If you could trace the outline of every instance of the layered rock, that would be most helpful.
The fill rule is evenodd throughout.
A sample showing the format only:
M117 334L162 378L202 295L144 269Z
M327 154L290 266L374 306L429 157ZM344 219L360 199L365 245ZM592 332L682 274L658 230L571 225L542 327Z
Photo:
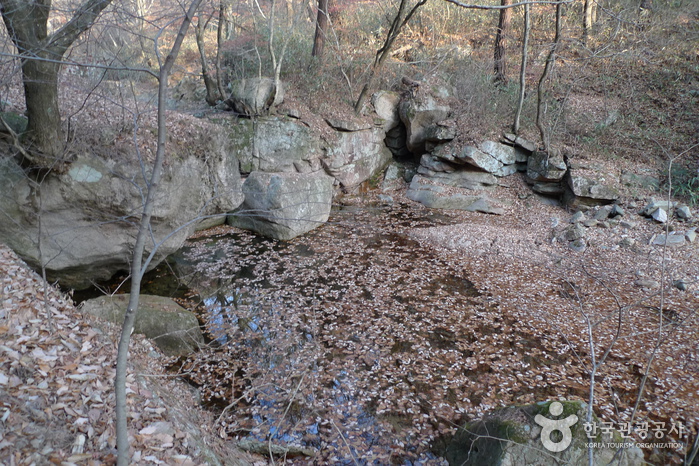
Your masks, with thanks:
M326 154L322 162L326 172L332 176L345 188L352 188L380 173L385 169L392 157L391 153L384 143L385 134L382 128L375 128L363 129L359 128L355 130L336 131L331 140L327 141Z
M231 87L232 91L226 102L234 111L242 115L251 116L266 115L275 107L281 104L284 98L284 85L280 82L277 87L273 78L265 77L259 78L247 78L236 80L231 83Z
M228 216L228 223L237 227L250 230L267 237L283 240L288 240L314 229L327 221L331 208L333 193L333 179L322 171L311 173L272 173L256 171L250 174L243 184L244 202L235 212Z
M319 159L322 153L320 138L312 134L310 128L297 120L284 117L264 117L253 120L247 119L238 119L228 127L232 153L240 162L240 170L244 173L255 171L282 172L309 172L319 170Z
M0 214L6 219L0 223L0 238L30 265L38 270L44 264L50 281L58 280L61 285L78 289L89 287L93 282L107 280L117 271L130 269L132 250L145 195L146 181L138 157L127 149L117 157L105 159L95 155L79 155L65 173L52 172L40 178L26 172L9 157L0 158ZM154 253L150 266L154 267L165 257L181 247L186 238L194 232L201 220L236 209L243 199L237 160L228 154L225 136L214 128L207 125L199 128L191 149L173 145L157 191L151 223L152 235L146 246L146 254Z

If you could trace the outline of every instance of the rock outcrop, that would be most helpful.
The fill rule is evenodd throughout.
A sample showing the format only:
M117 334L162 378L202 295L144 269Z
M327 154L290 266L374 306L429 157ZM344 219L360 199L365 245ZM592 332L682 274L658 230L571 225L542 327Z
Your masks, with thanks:
M260 78L246 78L234 81L231 84L232 91L226 102L234 111L242 115L251 116L265 115L283 102L284 98L284 85L280 82L277 87L273 78L265 77Z
M384 143L385 133L382 128L367 128L358 127L354 130L345 129L353 126L344 125L344 130L335 132L327 143L325 158L321 159L326 172L336 179L345 188L353 188L383 171L391 160L391 153Z
M248 176L243 185L245 200L238 210L228 216L228 223L237 227L250 230L267 237L283 240L288 240L307 232L326 222L329 216L333 194L333 179L322 171L311 173L272 173L255 171Z
M0 214L4 219L0 224L0 240L9 246L31 266L38 270L45 266L49 280L58 280L61 285L77 289L89 287L92 283L108 279L117 271L128 270L145 192L146 182L137 156L126 148L124 153L108 159L95 155L79 155L64 173L52 172L41 178L25 171L10 157L0 157ZM201 125L194 136L191 147L172 146L156 196L152 220L152 239L146 245L146 256L153 250L155 254L150 266L154 267L165 257L181 247L186 238L194 232L202 219L234 210L243 200L237 159L228 154L224 133L209 125Z

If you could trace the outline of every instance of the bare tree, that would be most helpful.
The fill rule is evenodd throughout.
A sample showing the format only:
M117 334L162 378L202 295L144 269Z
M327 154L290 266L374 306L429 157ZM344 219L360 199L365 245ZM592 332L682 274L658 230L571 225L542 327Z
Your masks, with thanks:
M312 56L322 58L324 49L327 28L329 20L329 10L330 0L318 0L318 8L315 33L312 52Z
M0 12L12 40L20 55L28 120L28 124L23 143L27 145L29 150L25 155L29 162L43 168L51 168L56 160L63 161L65 140L62 128L58 98L58 76L64 55L80 35L90 28L102 11L110 4L112 0L87 0L77 8L68 22L52 34L48 34L48 24L51 7L51 0L0 0Z
M495 82L499 84L507 84L506 49L506 44L511 22L512 10L509 8L500 9L499 19L494 46L494 66ZM501 0L501 6L507 6L511 4L511 0Z
M139 303L140 291L142 277L154 255L156 247L148 257L144 258L145 244L150 235L150 223L155 201L155 196L162 173L165 156L166 132L165 107L166 106L168 77L179 52L188 28L202 0L193 0L183 20L170 52L164 61L158 51L158 44L156 38L155 48L160 64L160 68L158 77L157 146L156 154L147 188L147 192L132 257L131 276L131 293L125 316L118 348L116 376L115 380L118 465L124 466L129 464L129 450L126 397L126 370L130 338L134 325Z

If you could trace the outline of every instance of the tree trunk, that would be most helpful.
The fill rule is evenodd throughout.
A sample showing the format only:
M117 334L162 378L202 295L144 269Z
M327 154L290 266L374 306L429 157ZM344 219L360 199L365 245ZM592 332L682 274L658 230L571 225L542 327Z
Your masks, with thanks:
M583 40L586 44L591 31L593 26L596 21L597 13L597 0L584 0L584 19Z
M494 47L494 71L496 84L507 84L506 49L505 50L507 35L509 34L512 12L510 8L506 8L501 10L500 9L499 20ZM506 6L510 5L512 0L501 0L501 5Z
M195 34L197 46L199 51L202 70L202 75L206 90L206 95L205 99L208 105L215 106L218 100L223 100L223 96L219 94L219 88L216 81L211 75L207 57L206 58L204 36L209 20L208 20L202 24L202 18L200 16L195 27Z
M23 76L28 122L27 130L23 138L33 159L27 162L48 168L52 168L63 160L65 142L60 117L58 97L58 74L60 70L60 63L51 61L25 60L22 65Z
M312 52L312 56L322 58L323 54L329 15L329 0L318 0L318 8L316 26Z

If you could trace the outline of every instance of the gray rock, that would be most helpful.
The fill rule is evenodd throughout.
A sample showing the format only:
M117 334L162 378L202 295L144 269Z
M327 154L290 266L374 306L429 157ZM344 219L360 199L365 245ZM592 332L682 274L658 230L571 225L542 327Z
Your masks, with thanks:
M0 212L12 221L0 221L0 240L11 248L33 268L40 269L43 256L49 279L69 288L84 289L97 282L109 279L117 271L129 269L137 224L133 218L141 213L145 184L138 158L129 144L118 157L107 159L94 155L80 155L65 173L51 172L44 178L40 189L12 158L0 156ZM196 230L201 219L225 214L239 206L243 199L237 159L230 156L224 129L214 125L203 124L192 128L191 145L183 146L172 144L155 199L154 214L151 221L153 240L160 244L149 267L153 268L163 259L181 247L185 240ZM146 256L152 252L153 242L146 243Z
M634 282L634 285L641 288L652 289L656 289L660 287L660 283L657 281L650 279L639 279Z
M578 239L570 242L569 245L570 249L571 249L576 252L580 253L585 251L587 246L586 242L582 237Z
M628 221L622 220L621 222L620 220L620 225L622 228L629 229L633 229L637 226L636 223Z
M336 178L343 187L348 188L356 187L363 182L380 174L392 159L392 154L383 141L385 134L381 128L373 128L375 129L350 132L338 132L327 142L326 155L322 162L328 174Z
M325 120L328 125L334 129L340 131L346 131L351 132L364 130L371 129L373 125L359 118L353 118L344 119L338 118L326 118Z
M398 108L400 101L400 94L397 92L381 90L373 94L371 102L378 117L384 121L382 126L385 132L397 127L401 122L398 110Z
M618 180L611 174L591 169L574 169L570 168L568 176L568 185L575 196L605 203L617 200L619 196L619 185Z
M579 223L575 223L566 228L563 233L563 238L568 241L574 241L583 238L585 235L585 228Z
M490 173L496 173L503 167L503 163L473 146L466 146L456 157L462 161Z
M144 335L153 340L158 347L168 356L183 356L198 350L205 344L197 317L170 299L165 297L146 295L140 295L134 328L135 333ZM80 307L81 312L119 325L123 323L124 315L130 297L129 293L119 295L103 296L85 301Z
M444 120L448 117L450 111L449 107L438 102L435 98L428 94L421 94L417 98L403 100L399 105L399 115L407 130L407 147L413 154L420 155L425 152L426 131L430 127Z
M283 117L264 117L253 120L247 119L239 119L229 126L229 136L231 143L231 154L240 160L240 170L244 173L255 171L282 172L304 172L317 170L317 163L322 153L320 139L312 133L310 129L300 121Z
M570 223L575 223L584 222L586 219L584 212L578 211L570 218Z
M231 84L232 91L226 103L238 113L249 116L267 115L274 108L282 103L284 99L284 86L282 82L275 90L274 78L263 77L261 78L246 78L234 81Z
M487 414L480 420L470 422L462 426L448 443L444 452L437 452L444 456L450 465L470 466L493 465L509 466L524 465L542 465L557 464L584 465L588 464L588 449L585 445L590 442L603 443L621 442L621 435L615 429L603 434L600 429L601 423L593 413L591 423L596 432L590 440L585 432L585 421L587 413L587 404L581 401L557 401L521 406L510 406L494 410ZM593 448L593 465L616 464L623 466L633 466L645 464L643 453L637 446L623 450L624 454L617 456L617 449L605 447ZM567 420L562 440L554 441L551 435L553 428L563 424L557 420ZM565 441L569 432L571 441Z
M613 218L618 217L624 216L625 212L623 208L617 204L614 204L610 212L609 216Z
M639 214L643 216L650 217L659 209L662 208L666 213L672 210L676 206L675 202L664 200L656 200L651 198L645 207Z
M609 217L612 210L612 206L608 205L604 206L602 206L595 214L593 218L596 220L600 221L605 220Z
M0 123L0 133L5 134L9 134L7 127L16 135L20 135L25 132L28 124L28 118L23 115L18 114L13 112L0 112L0 117L4 122L4 124Z
M408 198L431 208L461 210L494 214L504 214L504 209L498 205L496 201L483 195L467 195L459 193L448 193L444 188L427 183L419 174L413 178L409 189L406 194Z
M551 155L545 152L540 151L536 151L528 158L527 167L527 174L528 178L534 181L544 181L548 182L555 181L560 181L565 175L567 168L563 159L559 154Z
M623 238L620 242L619 245L623 247L633 247L636 243L636 242L633 238L625 237L627 238Z
M420 161L420 166L424 167L431 171L438 172L451 173L457 170L456 166L450 163L444 161L430 154L422 154Z
M461 169L452 173L434 172L421 166L417 169L419 174L437 183L448 186L473 190L478 190L491 189L497 185L497 178L491 174L471 169Z
M692 218L692 213L689 207L685 205L682 205L677 208L675 212L678 218L684 220L688 220Z
M516 163L515 147L506 145L492 141L484 141L480 146L480 150L506 165L510 165Z
M250 230L267 237L283 240L288 240L314 229L327 221L330 212L333 194L333 179L322 172L305 174L295 173L270 173L257 171L250 174L243 184L244 201L240 208L228 216L228 224Z
M523 138L510 133L508 133L504 136L506 140L530 153L535 152L538 148L536 144L527 140Z
M657 222L662 223L666 223L668 219L667 212L662 208L656 208L651 215L651 217Z
M697 236L696 230L694 228L685 232L685 237L688 242L692 243L696 240Z
M596 227L599 223L599 221L594 219L587 219L582 222L585 227Z
M492 174L496 175L494 176L502 177L509 176L514 174L517 173L517 169L516 165L505 165Z
M677 289L681 291L685 291L688 289L688 285L686 281L684 279L674 280L673 284Z
M663 234L657 234L650 243L653 245L658 245L663 246L674 247L681 246L685 244L685 234L671 234L667 235Z
M444 143L453 140L456 136L456 128L453 126L448 126L437 124L426 128L424 137L426 141L431 142L437 144Z

